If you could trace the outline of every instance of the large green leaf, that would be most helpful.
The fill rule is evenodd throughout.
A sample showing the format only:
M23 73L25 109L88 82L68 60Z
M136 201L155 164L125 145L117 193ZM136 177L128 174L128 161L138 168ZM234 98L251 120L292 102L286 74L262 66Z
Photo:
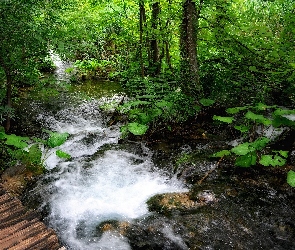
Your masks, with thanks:
M216 157L220 158L221 157L228 156L232 153L228 150L224 150L217 152L212 155L212 157Z
M281 150L277 152L282 156L286 158L288 157L289 151L285 151Z
M155 103L155 105L159 108L168 109L172 108L173 104L172 102L164 100L162 100Z
M291 187L295 187L295 172L292 170L290 170L287 175L287 182Z
M248 142L240 144L235 147L231 149L231 152L235 153L237 155L245 155L255 150L252 146L251 148L251 143Z
M277 109L272 113L277 116L279 115L280 116L286 115L295 114L295 110L291 110L279 108L280 109Z
M49 147L53 148L61 145L66 141L69 135L68 133L61 133L55 132L51 132L49 137L46 143Z
M130 132L135 135L141 135L145 134L148 129L148 126L146 125L140 124L136 122L133 122L128 124L128 128L129 132Z
M226 109L226 112L229 114L235 114L243 110L245 110L249 108L249 106L245 106L243 107L238 107L230 108Z
M17 136L13 134L9 135L5 135L6 139L7 139L5 143L8 145L13 146L15 146L17 148L23 149L27 147L28 147L27 141L28 143L29 139L30 138L26 137Z
M234 120L234 118L232 117L228 117L218 116L214 115L213 118L213 120L218 120L222 122L229 123L229 124L233 122Z
M4 132L0 132L0 139L5 139L6 138L6 134Z
M276 106L275 105L271 106L265 105L267 104L259 103L254 107L257 109L262 111L266 110L270 108L275 108Z
M288 126L292 127L292 126L294 127L295 126L295 122L285 117L281 116L275 116L275 117L272 122L272 125L275 127L279 127L283 125L284 126Z
M234 126L234 128L242 132L243 133L247 132L251 129L247 126L242 125L238 126Z
M210 106L214 104L215 102L215 101L211 99L206 99L204 98L199 100L200 104L202 104L204 106Z
M63 151L59 150L57 150L56 153L57 156L61 158L68 159L72 158L70 157L72 156L67 153Z
M276 155L262 155L262 156L259 162L261 164L264 166L271 166L275 167L278 166L282 166L286 164L286 159L281 157L282 156Z
M41 164L42 152L38 144L36 144L32 145L29 149L28 156L28 160L29 158L30 163L37 165Z
M235 165L241 167L249 167L256 164L257 156L256 157L256 152L250 152L250 153L238 157L235 162Z
M271 125L272 123L272 121L271 120L267 118L262 115L256 114L250 111L248 111L245 115L246 118L252 120L256 121L257 122L261 123L265 125Z
M264 148L265 148L265 147L271 140L265 137L260 137L262 138L259 138L253 142L252 141L251 146L253 146L256 150L260 150Z
M152 116L146 113L141 113L139 114L138 115L138 119L141 124L147 124L151 122L153 118L151 117Z

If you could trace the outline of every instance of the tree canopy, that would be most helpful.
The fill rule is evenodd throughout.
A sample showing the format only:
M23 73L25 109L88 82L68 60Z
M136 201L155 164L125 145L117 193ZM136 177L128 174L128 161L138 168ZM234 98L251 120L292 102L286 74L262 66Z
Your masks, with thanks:
M105 66L108 78L120 80L129 89L130 95L153 94L151 89L157 91L164 88L160 98L165 99L178 93L178 102L182 98L189 107L194 107L203 98L212 99L225 106L243 105L259 101L294 106L294 78L295 58L294 44L295 24L294 5L292 0L267 1L263 0L224 0L196 1L146 0L130 1L126 0L100 1L87 0L79 1L26 1L4 0L0 6L0 67L5 78L8 108L11 106L11 88L33 83L33 76L38 76L38 67L39 59L46 56L51 48L69 60L79 60L78 67L87 67L87 73L92 70L98 74L103 71L97 69Z

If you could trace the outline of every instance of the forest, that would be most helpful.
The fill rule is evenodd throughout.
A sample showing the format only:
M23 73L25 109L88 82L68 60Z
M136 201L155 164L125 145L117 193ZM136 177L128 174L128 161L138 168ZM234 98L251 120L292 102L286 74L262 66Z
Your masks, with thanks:
M43 200L42 213L57 232L61 233L61 242L75 249L98 249L95 240L100 242L108 228L128 238L117 243L125 249L230 249L292 249L294 245L295 131L295 2L290 0L111 0L0 0L0 172L2 185L13 171L22 174L20 186L26 197ZM154 215L148 217L130 195L133 195L143 202ZM61 72L68 80L58 79L56 58L67 67ZM91 94L108 89L105 95L95 99ZM87 197L90 190L92 195L111 194L105 203L105 197ZM96 183L103 184L108 177L111 184L97 188ZM114 98L106 96L116 87ZM33 192L24 190L28 183ZM101 202L105 211L99 213ZM124 248L127 241L132 246ZM65 209L59 209L59 201ZM126 194L120 193L126 187ZM123 197L117 204L118 196ZM161 227L170 223L171 227Z
M270 139L256 134L255 129L259 126L287 127L289 132L284 136L291 137L294 129L295 75L295 52L294 48L295 28L294 2L290 0L266 1L268 0L234 1L221 0L199 1L112 1L108 2L88 0L78 1L20 1L6 0L1 2L0 10L1 16L0 30L1 48L0 52L1 102L0 117L3 124L3 139L10 131L11 122L15 117L15 105L22 89L47 88L39 81L43 73L55 69L48 54L53 50L63 58L74 62L74 67L67 69L68 74L74 71L71 82L75 83L91 78L100 78L120 82L128 94L130 100L117 109L127 117L127 123L121 128L123 136L134 135L151 137L159 131L167 131L173 134L183 124L195 121L199 123L211 117L215 123L223 123L245 138L239 148L218 152L217 156L221 157L232 154L237 154L236 164L244 166L255 165L256 161L263 165L285 165L287 154L293 148L265 153L267 146L272 143ZM2 147L5 152L5 141L2 140Z

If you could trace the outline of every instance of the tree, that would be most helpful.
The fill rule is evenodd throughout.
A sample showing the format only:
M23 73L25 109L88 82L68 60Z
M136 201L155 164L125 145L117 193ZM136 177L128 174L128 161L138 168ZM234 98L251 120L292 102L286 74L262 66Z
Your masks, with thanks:
M159 24L159 15L161 10L160 3L159 1L156 1L152 3L152 8L151 27L152 31L151 32L152 38L151 36L150 43L150 51L151 55L150 62L150 68L152 69L153 75L159 75L161 71L161 65L160 58L159 45L158 36L156 31L157 31Z
M199 78L199 74L197 52L197 26L200 15L201 8L203 4L203 0L200 0L199 8L197 12L195 1L191 0L187 0L183 2L182 9L182 19L180 35L180 40L181 62L181 73L185 88L184 90L187 94L192 95L196 95L201 92L201 86Z
M140 61L141 72L141 76L144 77L145 73L144 69L143 54L143 50L144 44L143 40L144 32L144 26L146 22L146 16L145 11L144 2L145 1L141 0L139 2L139 17L140 41L139 45Z
M36 69L36 65L39 58L44 56L48 51L47 45L49 38L49 22L52 17L52 12L51 12L54 1L50 2L46 1L9 0L1 1L0 10L0 67L4 71L6 79L6 99L4 104L8 108L12 108L12 91L13 87L20 87L19 83L29 82L33 77L37 77L38 73ZM8 114L6 118L5 130L8 131L10 128L10 122L11 118Z

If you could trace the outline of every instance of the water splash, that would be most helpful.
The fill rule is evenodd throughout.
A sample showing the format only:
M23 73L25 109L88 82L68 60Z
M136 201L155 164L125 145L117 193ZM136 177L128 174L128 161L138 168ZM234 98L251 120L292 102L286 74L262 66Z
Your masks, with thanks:
M70 74L69 74L64 71L68 68L72 67L73 65L71 62L63 61L60 56L56 53L54 51L50 50L49 52L50 58L51 58L53 62L56 67L55 74L57 82L58 81L70 82Z
M158 193L186 191L182 183L175 178L171 178L162 171L156 169L151 159L152 153L144 145L139 143L130 145L117 145L120 135L119 128L115 126L109 127L105 126L104 118L99 109L100 101L92 100L74 106L65 107L54 114L44 114L39 117L43 124L53 131L70 133L70 139L59 148L72 156L71 161L65 161L58 158L52 153L46 161L47 168L49 172L44 178L43 184L37 188L44 201L43 206L49 207L50 212L48 218L49 223L59 234L62 241L71 249L100 249L104 250L113 249L130 249L128 242L123 236L113 231L108 231L101 235L97 230L98 226L103 222L110 220L129 222L133 219L148 215L146 200ZM169 230L169 236L173 235ZM176 241L180 239L175 236Z

